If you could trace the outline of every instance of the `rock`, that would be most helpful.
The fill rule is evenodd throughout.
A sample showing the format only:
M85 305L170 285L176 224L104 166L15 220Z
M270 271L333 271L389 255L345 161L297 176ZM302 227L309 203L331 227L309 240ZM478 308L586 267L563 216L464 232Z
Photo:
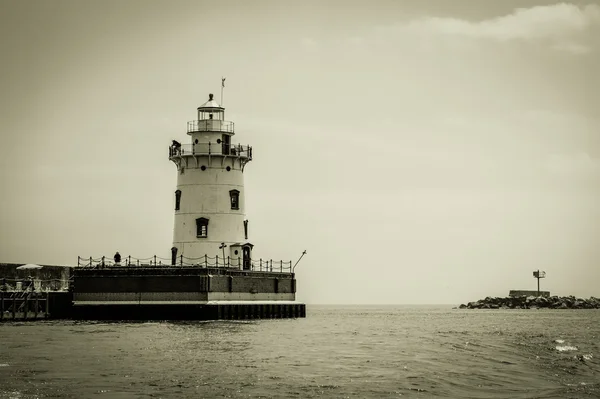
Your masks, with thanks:
M560 297L556 296L548 297L536 297L532 296L526 297L508 297L504 298L488 296L475 302L468 302L467 305L460 305L460 309L526 309L538 309L542 308L559 309L600 309L600 299L595 297L590 297L589 299L579 298L572 296Z

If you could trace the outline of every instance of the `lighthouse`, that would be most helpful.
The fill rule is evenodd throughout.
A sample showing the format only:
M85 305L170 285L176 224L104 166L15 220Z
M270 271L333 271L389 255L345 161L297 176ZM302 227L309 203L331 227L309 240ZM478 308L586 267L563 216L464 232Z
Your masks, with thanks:
M252 160L252 147L235 143L233 139L235 134L234 123L225 119L225 109L214 100L213 94L209 94L207 101L197 108L197 118L187 123L187 133L190 142L182 144L174 140L169 148L169 158L177 167L177 186L174 192L174 227L171 260L172 265L202 265L216 267L238 268L244 270L252 270L252 245L248 240L248 221L245 214L245 205L244 172L246 164Z
M296 262L252 257L253 246L249 240L248 220L245 214L244 170L253 157L252 147L236 143L233 139L235 132L234 123L225 119L225 110L210 93L207 101L197 108L197 118L187 123L189 142L183 143L173 140L169 147L168 159L176 165L177 183L174 189L174 227L170 261L159 256L137 259L126 255L124 264L105 264L103 255L100 264L95 265L91 256L88 264L73 269L72 282L72 301L67 307L71 317L78 319L131 320L201 320L306 317L306 305L296 301L296 287L295 268L306 252Z

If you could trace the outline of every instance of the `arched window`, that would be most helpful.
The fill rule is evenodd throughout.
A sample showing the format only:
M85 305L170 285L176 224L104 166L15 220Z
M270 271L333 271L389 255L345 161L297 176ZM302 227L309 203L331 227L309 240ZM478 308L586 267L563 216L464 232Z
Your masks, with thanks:
M209 219L205 218L197 218L196 221L197 233L197 237L206 238L208 234L208 227Z
M235 190L230 190L230 195L231 209L238 210L239 208L239 191L234 189Z
M175 193L175 210L180 210L181 191L182 190L176 190Z

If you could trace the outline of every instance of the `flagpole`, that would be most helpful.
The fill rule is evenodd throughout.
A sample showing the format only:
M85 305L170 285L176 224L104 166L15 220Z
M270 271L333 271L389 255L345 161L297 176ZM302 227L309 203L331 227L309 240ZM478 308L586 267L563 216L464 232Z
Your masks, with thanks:
M219 105L223 106L224 102L223 104L223 90L224 86L225 78L222 77L221 95L220 103L222 103Z

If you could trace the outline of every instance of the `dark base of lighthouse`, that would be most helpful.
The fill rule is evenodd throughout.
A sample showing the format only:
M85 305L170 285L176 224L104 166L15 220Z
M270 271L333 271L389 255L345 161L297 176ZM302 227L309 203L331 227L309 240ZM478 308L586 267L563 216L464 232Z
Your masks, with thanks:
M73 269L73 290L72 319L85 320L220 320L299 318L306 317L305 305L295 301L296 281L293 273L260 272L221 268L185 267L159 266L161 267L113 267L101 269Z
M74 320L104 320L108 321L143 320L234 320L267 319L302 318L306 317L305 305L300 303L292 304L258 304L192 304L186 305L182 304L140 305L83 305L74 306L72 314Z

